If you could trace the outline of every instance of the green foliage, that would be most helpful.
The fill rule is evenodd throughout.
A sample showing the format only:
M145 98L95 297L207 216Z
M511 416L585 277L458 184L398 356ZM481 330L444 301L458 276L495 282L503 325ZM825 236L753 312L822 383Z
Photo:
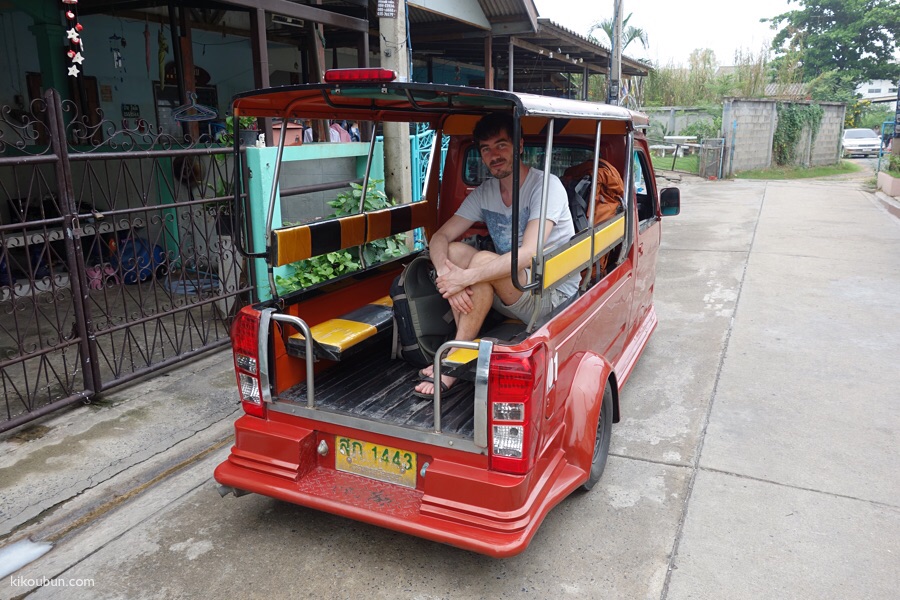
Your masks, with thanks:
M889 154L887 162L887 173L896 178L900 178L900 155L894 154Z
M360 199L362 195L362 184L350 183L350 191L343 191L333 200L327 203L336 211L330 216L335 217L340 217L360 213L359 209ZM376 187L382 180L370 180L368 183L366 196L364 204L363 211L368 211L377 210L394 206L396 203L388 199L385 193Z
M873 104L870 100L864 99L858 99L848 104L846 109L844 127L847 128L859 128L876 129L880 132L884 122L894 120L894 111L885 104Z
M844 75L855 84L871 79L892 79L896 76L897 64L894 56L898 41L896 33L900 28L900 4L895 0L795 0L799 7L762 21L768 21L777 32L771 46L780 57L796 53L805 80L811 80L823 73L835 71Z
M630 14L623 19L622 28L622 47L623 51L635 40L641 41L642 46L646 49L649 43L647 32L643 29L628 25L633 14ZM594 22L588 32L588 38L595 43L602 43L592 34L599 29L606 34L606 38L612 43L615 25L613 18L609 18L604 20Z
M294 272L287 277L276 276L276 283L281 294L323 282L360 269L362 264L359 258L359 248L354 248L313 257L290 265ZM404 255L409 251L405 244L406 234L400 234L374 241L363 245L362 252L365 264L371 265ZM350 183L351 189L340 193L336 198L327 204L336 210L329 217L341 217L359 213L359 206L362 195L362 184ZM363 212L377 210L394 206L397 203L376 187L382 180L369 180L364 203Z
M825 111L817 104L792 104L780 103L777 105L778 121L773 140L774 163L783 166L793 163L802 131L805 126L809 127L811 135L811 143L815 141Z
M713 104L720 104L725 97L740 97L744 98L764 96L766 81L769 69L766 49L756 53L750 51L740 50L735 53L733 67L726 73L719 72L719 66L713 51L708 49L697 49L691 53L687 67L670 63L666 66L656 66L646 79L644 94L644 106L691 106Z
M697 121L690 124L681 130L680 135L690 135L697 136L698 142L710 138L717 138L720 134L722 123L721 115L717 115L712 121L707 120Z
M276 284L282 293L304 288L358 270L361 265L346 251L339 251L310 258L293 264L294 273L286 277L275 276Z
M835 165L829 165L814 167L800 167L792 166L739 172L734 174L736 178L741 179L781 180L815 178L846 174L860 171L861 167L854 162L844 160Z
M221 137L221 142L227 146L232 146L234 139L234 133L235 129L233 116L228 116L225 120L225 130ZM255 130L257 121L256 117L239 117L238 119L241 130Z

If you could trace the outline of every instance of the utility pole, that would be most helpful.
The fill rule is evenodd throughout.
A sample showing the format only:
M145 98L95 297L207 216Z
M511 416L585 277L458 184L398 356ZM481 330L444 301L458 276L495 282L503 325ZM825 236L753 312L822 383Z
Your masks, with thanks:
M898 86L897 99L895 107L895 119L891 145L892 147L892 154L895 156L900 157L900 79L898 79L897 88Z
M394 70L398 76L397 81L410 81L410 58L407 33L407 0L382 1L378 2L379 29L381 34L380 59L383 68ZM384 123L384 152L385 192L388 197L396 199L398 203L408 203L412 199L410 143L409 138L410 132L408 123Z
M614 0L614 21L613 34L611 42L611 50L612 56L609 74L607 104L619 105L619 90L621 78L622 47L623 33L623 0Z

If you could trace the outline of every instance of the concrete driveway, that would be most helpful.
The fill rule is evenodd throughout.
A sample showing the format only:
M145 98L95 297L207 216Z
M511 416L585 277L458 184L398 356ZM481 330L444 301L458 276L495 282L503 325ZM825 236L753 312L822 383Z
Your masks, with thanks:
M295 598L896 598L900 583L900 375L895 363L900 354L900 222L856 182L743 182L683 183L681 216L665 220L655 300L661 323L622 396L622 422L613 428L613 452L602 482L590 493L573 495L552 511L526 553L512 559L496 560L258 496L220 499L210 478L213 467L225 457L235 401L229 355L219 355L112 396L109 406L56 415L34 437L20 432L0 439L0 534L55 541L54 549L0 584L3 597L179 598L184 597ZM93 579L90 588L34 587L22 578Z

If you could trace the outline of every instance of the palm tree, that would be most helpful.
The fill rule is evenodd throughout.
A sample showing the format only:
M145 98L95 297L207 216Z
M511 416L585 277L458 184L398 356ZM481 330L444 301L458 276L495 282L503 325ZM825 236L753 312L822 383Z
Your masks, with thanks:
M623 29L622 52L630 43L636 39L640 41L642 45L645 49L649 46L647 32L641 28L627 25L633 14L629 14L623 21ZM588 37L592 42L600 44L599 40L593 35L596 30L601 30L605 33L611 44L613 40L614 22L612 18L608 18L594 23L588 32Z

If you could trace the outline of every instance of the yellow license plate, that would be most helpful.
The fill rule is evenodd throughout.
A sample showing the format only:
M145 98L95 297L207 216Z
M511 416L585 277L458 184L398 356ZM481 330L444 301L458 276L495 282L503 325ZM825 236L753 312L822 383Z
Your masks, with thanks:
M348 472L378 480L408 487L415 488L417 469L417 457L416 453L387 446L379 445L344 437L336 437L337 450L335 461L335 468L340 471Z

